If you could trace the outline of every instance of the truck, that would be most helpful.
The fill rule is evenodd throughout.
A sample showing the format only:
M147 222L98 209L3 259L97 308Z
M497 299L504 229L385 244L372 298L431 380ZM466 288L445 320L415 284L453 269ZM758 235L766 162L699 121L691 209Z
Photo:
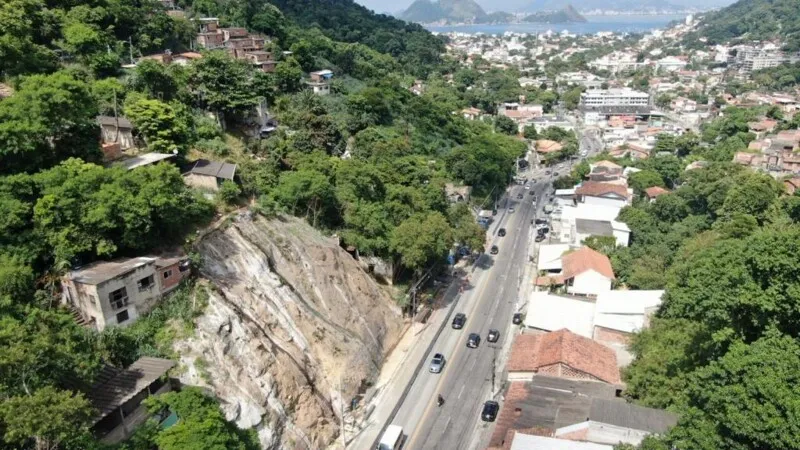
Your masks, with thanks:
M403 447L404 439L403 430L401 426L397 425L389 425L381 437L376 450L398 450Z

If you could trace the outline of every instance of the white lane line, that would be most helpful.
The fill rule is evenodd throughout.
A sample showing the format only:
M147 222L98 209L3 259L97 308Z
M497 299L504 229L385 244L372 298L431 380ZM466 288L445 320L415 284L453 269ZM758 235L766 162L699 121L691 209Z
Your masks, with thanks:
M457 399L460 399L465 389L465 385L462 385L462 387L460 391L458 397L457 395Z

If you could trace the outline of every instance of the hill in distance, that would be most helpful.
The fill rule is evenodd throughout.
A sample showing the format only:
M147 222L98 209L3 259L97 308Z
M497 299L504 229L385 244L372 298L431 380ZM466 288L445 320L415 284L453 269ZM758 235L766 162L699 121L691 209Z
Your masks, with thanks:
M561 10L571 5L576 11L608 10L619 11L644 11L679 10L684 8L665 1L655 0L606 0L602 1L594 0L534 0L523 8L522 11L531 13L543 11L552 11Z
M404 20L412 22L425 23L429 23L441 21L456 22L485 22L489 16L482 7L473 0L440 0L436 1L426 0L416 0L398 17Z
M710 43L721 43L737 39L752 40L764 40L779 39L783 41L787 49L795 51L800 50L800 0L741 0L716 12L708 13L702 20L699 35L707 38ZM693 35L686 38L697 37Z
M565 8L559 11L545 12L537 12L529 15L522 19L522 22L535 23L549 23L553 24L562 23L580 23L587 22L587 19L583 16L571 5L567 5Z

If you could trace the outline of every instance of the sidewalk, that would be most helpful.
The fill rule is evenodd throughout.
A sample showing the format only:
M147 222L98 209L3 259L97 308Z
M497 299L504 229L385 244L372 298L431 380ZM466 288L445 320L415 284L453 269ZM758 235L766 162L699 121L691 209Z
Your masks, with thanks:
M359 432L352 436L347 436L347 448L355 450L371 449L390 419L395 413L417 373L418 368L424 361L432 343L458 302L461 279L456 277L439 301L442 306L434 310L425 324L413 323L409 326L399 342L383 364L376 386L376 393L364 408L370 412Z

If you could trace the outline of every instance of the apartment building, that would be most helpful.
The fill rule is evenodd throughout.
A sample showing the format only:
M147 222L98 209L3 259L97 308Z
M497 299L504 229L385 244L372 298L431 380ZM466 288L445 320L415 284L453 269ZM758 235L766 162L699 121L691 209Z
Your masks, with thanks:
M637 91L627 88L619 89L596 89L588 90L581 94L581 105L585 107L603 107L626 106L646 106L650 105L650 97L648 93Z

